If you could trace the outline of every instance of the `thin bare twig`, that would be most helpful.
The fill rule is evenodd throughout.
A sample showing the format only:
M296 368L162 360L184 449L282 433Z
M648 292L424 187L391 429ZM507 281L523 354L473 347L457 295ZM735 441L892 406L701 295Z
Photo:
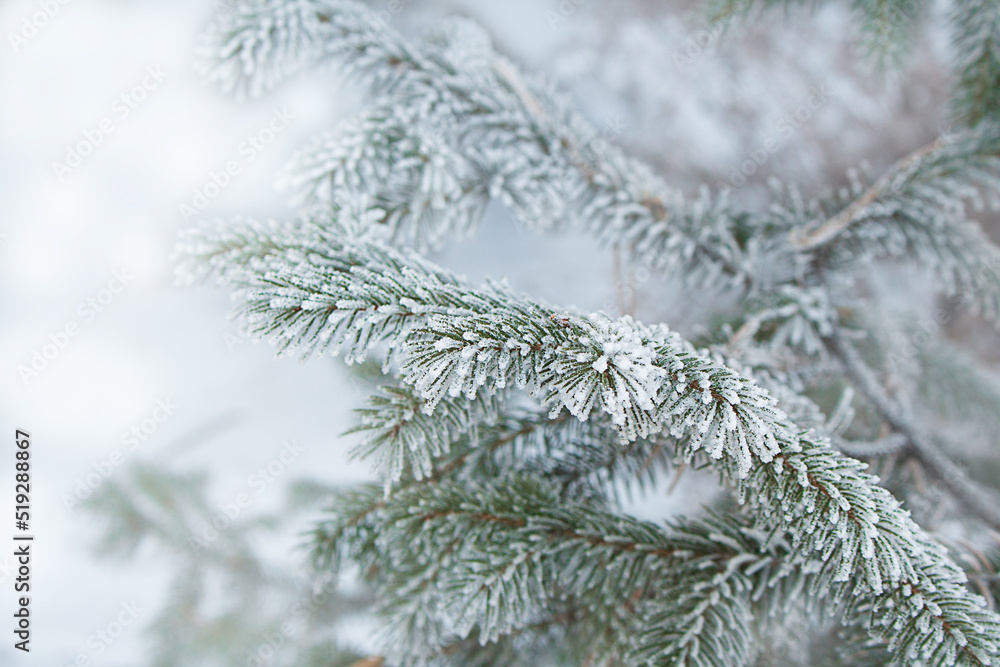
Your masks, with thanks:
M997 499L973 480L956 464L925 438L911 420L888 395L875 375L839 328L826 341L828 350L840 360L856 388L866 396L876 410L895 432L906 438L908 444L902 451L918 459L925 469L941 482L960 503L994 529L1000 531L1000 510Z
M854 458L869 458L879 456L887 456L899 452L909 444L909 440L901 434L895 433L885 438L869 442L851 441L840 439L835 441L837 448L845 454Z
M824 244L852 224L861 213L889 190L892 182L897 175L905 171L928 155L950 143L946 137L941 137L911 153L896 163L887 171L867 190L857 199L835 216L827 220L808 233L801 229L793 229L789 236L789 241L793 248L800 250L808 250Z
M370 656L362 659L352 664L351 667L383 667L384 663L384 658L380 656Z

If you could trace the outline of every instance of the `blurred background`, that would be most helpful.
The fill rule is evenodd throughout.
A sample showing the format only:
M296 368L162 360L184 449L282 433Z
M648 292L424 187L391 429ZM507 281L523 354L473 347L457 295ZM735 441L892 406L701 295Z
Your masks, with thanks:
M207 0L6 0L0 3L0 308L0 425L11 438L16 427L32 435L32 653L14 651L9 637L0 644L0 665L187 665L183 646L202 646L218 658L252 665L255 627L244 616L293 603L305 584L303 539L325 490L369 478L368 465L350 461L352 413L378 380L376 371L328 358L299 363L252 342L227 317L230 296L222 290L175 288L172 255L179 230L211 217L289 218L289 195L275 186L280 168L309 138L358 110L360 99L333 71L300 75L260 99L240 104L206 84L195 69L200 35L219 7ZM806 193L845 183L848 169L883 168L946 130L948 42L933 15L905 70L876 72L856 56L847 10L838 5L725 30L706 27L694 2L567 0L409 0L391 20L402 33L419 34L450 13L468 16L485 25L502 53L555 79L608 139L647 161L685 191L728 186L743 206L761 206L770 176L797 182ZM621 267L612 252L570 233L543 237L522 231L500 205L491 208L476 239L453 243L433 259L474 279L506 276L516 289L555 303L661 321L692 335L712 321L670 285ZM356 602L348 581L341 597L326 604L349 652L377 652L366 624L333 618ZM698 483L690 475L667 497L633 499L636 515L664 517L689 505ZM0 549L0 610L9 619L14 607L12 547ZM4 516L13 511L13 446L0 453ZM958 318L949 326L978 346L974 323Z

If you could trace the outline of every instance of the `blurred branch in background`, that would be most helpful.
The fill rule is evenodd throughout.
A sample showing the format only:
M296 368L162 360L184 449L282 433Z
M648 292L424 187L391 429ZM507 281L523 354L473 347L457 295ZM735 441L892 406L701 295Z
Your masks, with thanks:
M172 572L165 602L147 628L155 657L148 663L155 667L187 665L281 665L337 667L352 664L359 656L341 647L334 636L344 620L363 614L372 602L368 593L340 591L336 577L314 578L291 561L288 552L296 540L288 532L330 495L331 489L303 480L288 482L286 504L272 512L255 511L249 498L238 497L219 504L209 500L205 491L209 480L205 473L175 472L161 462L130 463L83 504L106 528L96 547L101 556L149 568L152 560Z

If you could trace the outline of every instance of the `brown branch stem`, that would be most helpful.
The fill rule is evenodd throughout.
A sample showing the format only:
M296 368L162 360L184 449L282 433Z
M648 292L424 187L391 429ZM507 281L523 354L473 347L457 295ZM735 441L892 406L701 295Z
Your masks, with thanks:
M930 154L949 143L944 136L916 150L897 162L857 199L833 217L828 219L817 227L807 232L801 229L794 229L789 236L789 241L793 248L801 251L813 249L826 243L855 222L861 213L888 191L894 178Z

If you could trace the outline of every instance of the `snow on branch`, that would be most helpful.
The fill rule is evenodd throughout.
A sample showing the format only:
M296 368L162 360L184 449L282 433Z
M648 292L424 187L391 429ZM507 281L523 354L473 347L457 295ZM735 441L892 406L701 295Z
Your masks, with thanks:
M935 542L908 518L894 498L860 470L861 464L834 452L825 441L798 432L774 406L774 400L753 382L700 354L667 327L646 327L627 318L612 320L602 315L582 316L552 309L513 294L497 285L477 290L424 260L367 242L350 243L327 239L327 246L310 250L300 246L262 256L256 243L248 244L256 273L236 277L253 330L276 341L282 350L304 349L307 353L339 348L355 359L377 344L388 343L404 377L426 401L422 408L430 413L443 396L467 397L513 385L532 391L557 410L563 407L582 420L596 407L609 414L623 441L662 432L691 437L682 454L689 457L700 451L722 460L720 471L739 480L741 492L776 539L787 538L823 555L823 561L837 564L835 582L859 578L877 600L906 588L920 590L920 599L935 600L924 621L939 629L934 645L958 646L970 655L985 656L996 648L990 633L980 633L976 627L997 627L997 619L963 588L964 577ZM236 265L247 265L230 242L224 248ZM198 245L203 257L218 257L214 250ZM908 651L917 637L900 644ZM891 631L875 627L877 635Z
M768 462L779 449L774 437L783 414L756 383L703 356L666 326L646 327L626 317L615 321L601 314L582 316L554 309L514 295L498 284L477 290L420 258L367 242L353 244L326 237L326 247L298 244L264 255L248 224L230 236L249 240L244 257L227 235L216 248L202 236L188 251L211 262L223 257L230 266L251 266L253 272L226 279L241 290L251 331L273 341L282 352L302 351L303 355L341 350L349 360L361 360L370 348L389 342L393 358L401 362L404 377L426 401L422 409L431 412L444 395L475 397L479 390L494 391L511 385L535 392L557 410L562 407L584 420L596 406L611 416L624 442L665 430L696 433L691 451L705 448L714 459L728 454L745 477L754 456Z
M318 530L314 556L320 564L341 560L346 552L377 578L386 594L382 611L395 620L389 646L401 655L431 657L437 650L475 631L484 644L537 625L556 614L565 614L564 601L575 600L584 613L613 614L616 607L626 609L617 643L635 663L741 666L754 654L752 627L768 618L768 609L794 614L789 604L798 600L809 615L840 608L840 619L884 639L897 664L911 664L921 656L932 664L990 665L995 646L996 619L955 580L955 569L930 564L939 554L914 552L915 560L898 562L898 581L872 592L867 575L841 576L845 565L834 548L817 546L816 540L776 540L738 514L680 522L664 528L561 497L556 486L533 476L510 475L481 483L447 482L404 489L387 499L375 502L376 494L338 498ZM878 568L886 553L858 555L851 572ZM427 627L437 628L428 642Z
M423 248L440 246L447 238L471 232L489 199L500 199L527 225L541 230L570 224L591 233L603 242L627 249L636 261L702 285L745 287L750 278L724 197L714 198L705 191L692 202L663 182L649 167L614 148L544 78L524 76L514 65L494 52L486 33L469 21L452 20L419 42L411 45L360 3L328 0L298 0L296 20L314 27L315 39L291 49L275 25L288 20L275 2L257 0L216 27L209 39L214 45L213 76L229 88L250 86L260 90L277 75L310 60L336 59L375 95L371 106L335 132L322 135L292 161L283 180L297 190L299 200L314 212L318 204L334 217L345 204L372 210L364 219L384 231L386 238Z
M411 54L400 36L360 3L340 0L240 0L221 9L216 21L210 26L200 50L200 66L205 76L223 89L240 97L257 97L293 74L308 67L336 61L348 61L354 71L360 73L375 69L387 75L380 67L384 62L394 66L410 60ZM378 77L378 85L389 85L395 76Z
M872 185L845 203L832 202L833 215L816 220L817 212L782 209L782 217L806 221L792 226L788 241L796 251L814 255L819 263L853 270L870 258L882 256L906 259L935 276L945 293L962 296L973 310L994 321L1000 319L1000 249L969 216L969 204L982 209L984 195L993 201L1000 190L1000 124L984 122L974 128L946 135L903 158Z

